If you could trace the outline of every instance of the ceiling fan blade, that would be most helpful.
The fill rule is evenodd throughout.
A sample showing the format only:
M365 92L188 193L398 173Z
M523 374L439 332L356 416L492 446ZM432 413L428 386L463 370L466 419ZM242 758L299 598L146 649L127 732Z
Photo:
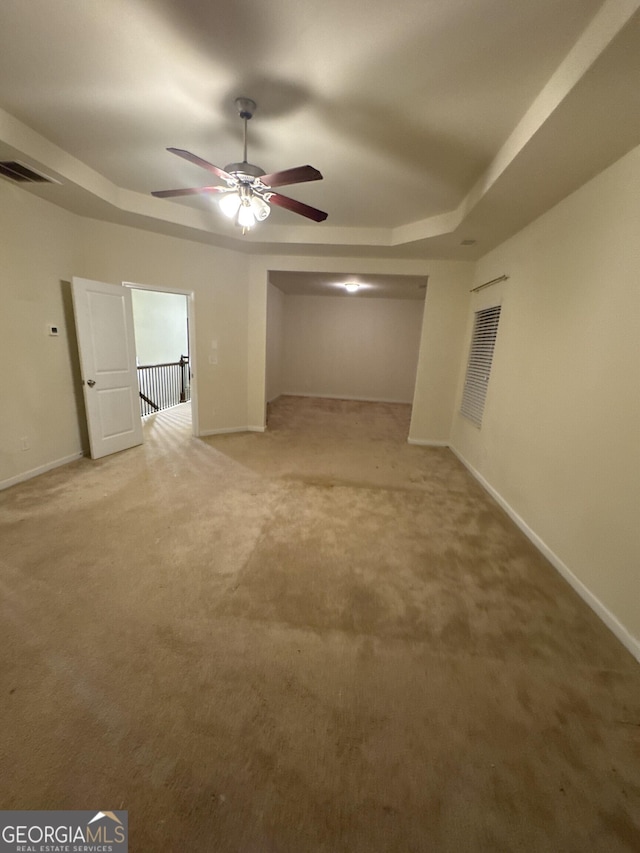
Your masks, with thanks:
M233 176L227 172L192 153L182 149L174 148L171 147L166 150L192 163L201 167L214 174L223 180L234 180Z
M151 195L158 198L169 198L197 194L204 194L224 192L227 192L227 187L217 186L207 186L205 187L169 190L151 192Z
M268 193L267 196L269 202L277 206L285 208L293 212L318 222L324 221L328 215L327 213L307 205L301 202L277 193Z
M317 169L309 165L305 165L266 175L260 177L260 181L264 184L270 187L276 187L324 179L322 175Z

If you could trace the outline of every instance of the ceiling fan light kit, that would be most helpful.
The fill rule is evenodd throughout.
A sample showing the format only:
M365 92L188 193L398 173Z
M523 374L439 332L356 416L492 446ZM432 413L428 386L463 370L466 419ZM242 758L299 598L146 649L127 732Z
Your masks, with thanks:
M323 177L318 170L308 165L298 167L270 174L247 160L247 122L253 115L258 105L250 98L238 97L235 101L239 116L244 122L244 148L242 161L229 164L222 169L183 149L167 148L170 152L209 171L225 182L226 186L218 185L194 188L159 191L152 192L153 197L168 198L186 195L201 194L220 194L219 207L224 216L234 221L244 234L258 222L264 221L270 214L272 203L317 222L325 221L327 213L273 191L274 187L319 180Z

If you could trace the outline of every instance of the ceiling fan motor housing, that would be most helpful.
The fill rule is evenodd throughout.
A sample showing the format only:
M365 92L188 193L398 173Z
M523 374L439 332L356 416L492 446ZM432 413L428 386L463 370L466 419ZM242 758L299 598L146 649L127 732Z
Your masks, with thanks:
M249 178L258 178L266 174L264 170L257 166L246 161L227 164L223 170L242 179L243 175Z

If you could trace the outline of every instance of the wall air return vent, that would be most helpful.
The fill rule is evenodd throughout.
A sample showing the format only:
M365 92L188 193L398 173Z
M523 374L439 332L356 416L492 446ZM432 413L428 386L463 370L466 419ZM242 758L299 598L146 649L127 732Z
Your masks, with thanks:
M0 161L0 175L9 179L15 182L24 183L59 183L59 181L45 175L18 161Z

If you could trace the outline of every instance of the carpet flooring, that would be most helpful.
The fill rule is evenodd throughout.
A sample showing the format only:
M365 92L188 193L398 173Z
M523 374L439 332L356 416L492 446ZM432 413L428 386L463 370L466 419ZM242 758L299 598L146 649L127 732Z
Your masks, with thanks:
M270 407L267 433L193 438L186 405L146 419L144 445L98 461L83 459L0 493L0 809L128 809L131 852L214 851L218 853L456 853L463 851L618 852L640 850L640 667L447 449L408 446L409 406L283 397Z

